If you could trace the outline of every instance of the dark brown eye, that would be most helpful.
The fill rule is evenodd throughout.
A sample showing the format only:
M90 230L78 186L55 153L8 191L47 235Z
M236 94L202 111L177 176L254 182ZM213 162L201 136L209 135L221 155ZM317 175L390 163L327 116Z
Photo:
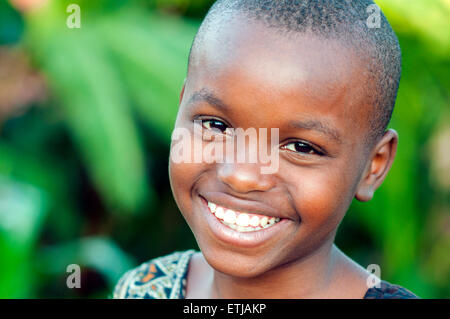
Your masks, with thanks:
M228 127L226 124L218 120L202 120L202 124L206 129L213 130L217 130L223 133L225 133L225 132Z
M292 142L285 145L284 148L285 148L291 151L304 154L313 154L322 155L322 153L318 151L310 145L306 143L299 141L295 141L297 142Z

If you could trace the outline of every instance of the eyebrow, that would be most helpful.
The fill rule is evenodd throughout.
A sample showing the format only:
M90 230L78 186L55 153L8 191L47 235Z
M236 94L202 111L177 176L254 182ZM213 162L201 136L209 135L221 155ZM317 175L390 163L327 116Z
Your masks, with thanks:
M290 126L294 128L302 129L307 130L315 130L325 134L333 139L340 144L342 143L339 132L335 129L326 125L326 124L317 120L308 120L304 121L300 121L290 122L289 125Z
M229 108L223 101L216 97L213 93L208 90L204 88L198 91L194 92L188 101L187 105L190 105L201 102L206 102L212 106L222 110L225 111L229 109Z
M320 132L332 138L341 145L342 143L339 132L335 129L328 126L322 122L317 120L308 120L304 121L298 121L290 122L289 126L294 128L306 130L315 130ZM229 108L222 100L218 98L210 91L204 88L200 90L195 92L194 92L188 101L187 105L191 105L202 102L206 102L212 106L225 111L229 109Z

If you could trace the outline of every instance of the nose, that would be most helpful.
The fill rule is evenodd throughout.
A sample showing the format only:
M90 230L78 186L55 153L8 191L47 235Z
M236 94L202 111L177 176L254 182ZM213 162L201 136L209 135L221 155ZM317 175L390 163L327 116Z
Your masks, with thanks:
M219 165L218 164L217 172L218 178L224 183L232 189L237 192L245 194L254 191L267 191L274 187L275 184L274 177L268 174L261 174L261 166L256 163L224 163Z

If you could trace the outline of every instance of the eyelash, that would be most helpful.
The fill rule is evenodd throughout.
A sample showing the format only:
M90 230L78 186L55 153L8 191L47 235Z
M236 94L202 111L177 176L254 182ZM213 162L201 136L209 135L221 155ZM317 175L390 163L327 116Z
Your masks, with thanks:
M307 155L312 155L323 156L326 154L325 153L317 149L310 144L304 141L298 141L298 140L283 145L281 148L298 154ZM202 123L202 125L205 129L212 130L218 129L223 134L225 134L226 129L230 127L225 123L217 119L199 119ZM214 122L222 124L225 127L223 131L219 128L204 127L206 122ZM305 148L303 147L309 148L309 152L302 152L297 150L295 146L299 146ZM294 145L294 149L292 149L288 148L288 145Z
M324 156L325 154L314 147L308 143L303 141L295 141L286 144L282 146L282 148L295 153L305 155L311 155ZM299 146L303 148L305 147L309 149L309 151L307 152L302 152L295 149L295 144L299 144L302 146ZM294 145L294 150L287 148L288 145Z
M219 128L215 128L216 129L220 130L221 133L225 134L226 129L230 127L229 126L223 122L219 120L215 119L200 119L201 123L202 121L202 126L206 129L210 130L214 130L214 128L205 127L204 123L207 122L214 122L223 124L225 127L224 131L223 131Z

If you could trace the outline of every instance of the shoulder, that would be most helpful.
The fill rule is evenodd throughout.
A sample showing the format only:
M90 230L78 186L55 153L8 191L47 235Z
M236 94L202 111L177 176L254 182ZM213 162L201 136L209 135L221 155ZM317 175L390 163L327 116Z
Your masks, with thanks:
M186 276L190 259L192 255L197 251L188 249L187 251L176 252L160 257L155 258L143 263L137 267L128 271L122 275L114 289L113 295L113 299L183 299L186 281Z
M364 297L364 299L419 299L419 297L407 289L398 285L392 284L386 281L381 281L380 286L376 287L369 288L367 292Z

